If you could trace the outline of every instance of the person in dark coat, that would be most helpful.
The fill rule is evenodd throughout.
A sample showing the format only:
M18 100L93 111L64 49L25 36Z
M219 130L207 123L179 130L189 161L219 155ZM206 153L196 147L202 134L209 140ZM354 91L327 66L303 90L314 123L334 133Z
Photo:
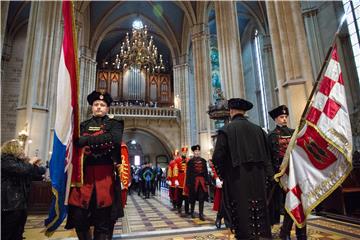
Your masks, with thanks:
M268 136L268 142L270 146L272 163L274 172L278 173L286 151L293 133L294 133L294 129L288 128L287 125L287 121L289 113L288 106L282 105L275 108L269 112L269 114L276 124L275 129L270 132ZM271 225L276 224L280 222L280 214L283 213L284 215L284 219L283 224L280 231L280 239L290 239L290 232L292 228L293 221L284 208L285 198L285 193L277 183L272 188L269 194L271 199L269 205ZM296 233L297 239L307 239L306 232L306 226L300 229L296 226Z
M294 130L287 127L288 108L284 105L279 106L268 112L269 114L276 124L276 126L268 135L268 142L270 147L271 155L271 159L273 167L274 173L278 173L284 156ZM284 193L280 186L277 184L272 187L269 194L271 198L269 206L271 226L272 225L280 223L280 215L284 209Z
M146 198L150 198L150 193L152 190L153 183L152 185L152 183L155 177L155 174L152 168L150 163L146 163L146 164L143 170L142 171L142 179L144 183L144 197Z
M268 212L266 205L266 190L267 180L273 179L274 174L272 169L269 150L266 135L262 128L252 123L244 116L246 111L250 110L254 105L250 102L240 98L235 98L228 101L228 107L230 111L231 122L218 131L217 140L213 155L213 161L216 171L223 182L223 198L225 206L231 217L231 228L234 230L236 239L256 239L263 238L267 239L271 238L271 229Z
M75 227L77 235L80 240L87 240L91 239L90 226L94 226L94 240L112 239L113 227L117 218L121 216L121 198L116 197L119 193L119 181L115 186L115 172L120 172L121 154L121 143L124 125L122 121L116 119L111 115L107 115L112 99L108 93L104 93L93 91L87 98L88 102L92 107L92 118L85 121L80 124L80 137L75 143L84 149L83 170L83 184L80 186L73 186L70 191L69 200L69 210L66 228L70 229Z
M204 202L208 197L208 184L208 178L209 180L207 167L206 160L200 157L200 145L195 145L190 148L194 152L194 157L189 160L187 164L186 171L186 185L188 189L189 193L189 200L191 207L191 211L190 213L192 218L194 218L195 201L199 201L199 219L205 221L203 212L204 208Z
M23 148L18 140L15 139L5 142L1 148L1 239L6 240L22 240L23 238L24 227L27 219L27 211L29 194L32 178L37 178L42 175L45 174L46 168L40 166L40 161L37 157L29 158L25 156Z

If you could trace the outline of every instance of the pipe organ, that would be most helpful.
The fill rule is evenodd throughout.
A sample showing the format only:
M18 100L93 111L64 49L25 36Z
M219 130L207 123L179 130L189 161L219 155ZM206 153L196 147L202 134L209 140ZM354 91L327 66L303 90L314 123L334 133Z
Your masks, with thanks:
M150 73L134 68L130 68L125 71L102 69L97 71L96 87L97 91L105 91L110 93L115 102L131 101L138 101L148 103L150 102L157 103L157 106L162 106L167 107L173 105L173 89L170 74L158 73Z

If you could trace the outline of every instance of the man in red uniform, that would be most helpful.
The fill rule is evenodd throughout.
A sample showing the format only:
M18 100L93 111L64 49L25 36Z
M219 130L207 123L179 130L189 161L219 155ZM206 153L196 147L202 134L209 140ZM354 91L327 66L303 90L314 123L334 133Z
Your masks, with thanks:
M185 187L186 171L186 167L188 160L187 156L188 148L188 147L184 146L186 147L182 147L181 152L181 158L177 158L176 160L176 164L174 170L174 176L176 188L178 199L177 205L178 213L181 213L182 209L182 204L184 201L185 209L185 214L188 215L189 213L189 204L187 194Z
M80 186L72 186L68 200L69 208L68 220L66 226L67 230L75 227L77 235L80 240L88 240L92 239L89 229L92 224L94 227L94 240L110 239L112 235L113 224L119 215L113 216L112 210L122 200L114 201L115 176L114 172L119 170L121 161L120 154L120 145L124 126L123 121L116 120L111 116L107 116L112 99L108 93L101 93L94 90L87 98L88 102L92 107L92 118L81 123L80 126L80 137L75 143L84 150L83 163L83 184Z
M213 204L213 210L217 212L216 220L215 221L215 225L217 228L221 228L221 220L224 216L224 215L221 203L222 193L222 185L223 183L219 178L217 174L214 166L211 159L209 162L211 169L212 177L215 181L214 201Z
M203 213L204 203L208 196L208 172L207 167L206 160L200 157L200 145L196 145L191 147L191 149L194 153L194 157L189 160L187 166L186 180L186 184L189 189L189 199L191 206L191 217L194 218L195 203L197 199L199 202L199 219L205 221Z
M169 197L171 202L173 206L173 210L177 209L176 208L177 198L176 193L176 189L174 177L174 168L176 164L176 160L179 156L179 154L178 150L175 150L174 153L173 158L170 162L168 166L167 177L167 183L169 187Z

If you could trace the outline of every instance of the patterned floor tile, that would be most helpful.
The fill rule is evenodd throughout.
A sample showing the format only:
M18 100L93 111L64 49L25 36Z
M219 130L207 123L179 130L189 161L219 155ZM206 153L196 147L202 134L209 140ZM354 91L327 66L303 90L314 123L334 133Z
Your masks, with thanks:
M223 240L231 240L235 238L228 229L224 229L217 230L214 226L214 220L217 214L211 210L213 204L205 202L204 211L206 221L200 221L198 217L194 219L178 214L177 211L172 211L172 207L169 200L167 191L163 190L161 193L148 199L144 199L136 194L134 194L128 197L128 203L125 209L125 216L116 223L114 234L114 238L129 239L184 240L210 240L214 239ZM359 225L342 222L321 217L316 217L308 220L308 239L315 240L341 240L360 239L360 227ZM53 240L68 239L76 239L76 234L74 230L64 230L65 221L51 238L44 237L43 229L44 219L48 216L42 215L30 215L25 226L25 236L27 240L37 239L35 240L49 239ZM279 234L280 229L280 225L275 225L272 230L274 236ZM292 239L296 239L294 228L291 233ZM195 210L197 215L197 206ZM181 235L178 233L184 231ZM139 238L133 237L138 235Z

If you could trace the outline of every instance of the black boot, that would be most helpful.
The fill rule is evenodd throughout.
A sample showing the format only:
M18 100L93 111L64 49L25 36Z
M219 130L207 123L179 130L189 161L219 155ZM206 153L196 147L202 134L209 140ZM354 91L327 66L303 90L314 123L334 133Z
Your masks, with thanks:
M283 223L280 229L280 233L279 237L283 240L287 240L290 239L290 233L292 228L293 222L293 221L289 215L287 214L289 213L285 213L284 218L284 219Z
M76 233L79 240L91 240L92 238L91 239L91 234L89 230L85 231L76 230Z
M307 236L306 225L302 228L300 228L296 227L296 234L297 240L307 240Z
M204 203L204 201L200 201L202 202L199 202L199 218L201 221L205 221L203 213Z
M219 229L221 228L221 220L222 218L220 214L218 212L216 218L215 222L215 226Z
M226 228L230 228L231 226L230 222L225 218L224 219L224 223Z
M177 210L180 215L182 211L182 199L180 198L177 203Z
M106 233L95 233L94 236L94 240L109 240L108 236L109 237Z
M185 214L188 215L189 215L189 204L188 200L185 200L185 207L184 205L185 210Z
M109 229L109 231L107 235L107 238L105 239L110 240L111 240L113 236L114 227L116 223L117 222L113 222L112 224L111 222L111 225Z
M191 218L195 218L194 210L195 208L195 203L191 203L191 210L190 215L191 213Z

